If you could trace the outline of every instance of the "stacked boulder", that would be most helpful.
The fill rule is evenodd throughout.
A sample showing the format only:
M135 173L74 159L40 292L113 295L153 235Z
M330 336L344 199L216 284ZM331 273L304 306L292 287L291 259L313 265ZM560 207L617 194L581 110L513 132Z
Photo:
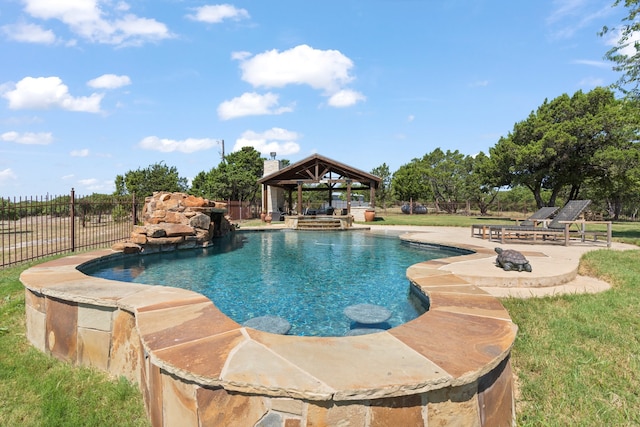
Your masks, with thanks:
M226 209L226 204L182 193L155 192L152 196L146 198L142 216L143 225L135 225L128 241L114 245L111 249L127 252L153 252L200 247L205 247L211 244L212 238L225 235L234 229L228 218L224 216Z

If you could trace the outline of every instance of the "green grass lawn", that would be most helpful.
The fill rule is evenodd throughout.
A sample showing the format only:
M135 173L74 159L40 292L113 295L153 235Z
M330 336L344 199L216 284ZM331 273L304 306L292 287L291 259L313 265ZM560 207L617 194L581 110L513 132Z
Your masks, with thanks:
M604 249L586 254L581 261L580 274L603 278L613 285L611 290L595 295L586 294L532 299L509 299L502 301L519 329L512 357L520 391L518 405L518 426L640 426L640 250L614 251Z
M603 249L584 255L580 268L581 274L602 278L614 286L608 291L593 295L572 295L523 300L510 298L502 301L520 330L511 356L517 379L517 425L522 426L640 426L640 250L616 251ZM0 425L51 426L148 425L141 396L136 387L123 380L112 379L102 372L68 365L43 354L29 345L25 337L24 316L24 291L17 277L27 265L0 270ZM409 215L381 213L377 222L382 224L467 226L484 219L454 215ZM637 244L640 240L640 224L614 223L614 240Z
M104 372L82 367L75 367L44 354L30 345L25 337L25 318L24 289L19 280L19 274L30 265L0 269L0 426L149 426L141 395L136 386L123 379L111 379Z

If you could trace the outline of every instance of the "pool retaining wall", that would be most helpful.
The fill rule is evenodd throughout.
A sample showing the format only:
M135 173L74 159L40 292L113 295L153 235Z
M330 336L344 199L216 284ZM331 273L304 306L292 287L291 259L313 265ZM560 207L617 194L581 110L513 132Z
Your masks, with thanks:
M107 250L66 257L31 267L20 276L26 292L27 338L36 348L66 362L97 368L116 376L122 376L139 385L153 426L327 426L347 425L357 426L420 425L513 426L515 412L510 352L518 329L498 300L439 267L468 259L494 256L492 251L480 249L474 254L424 262L410 267L406 274L419 291L430 297L431 309L419 318L382 333L353 337L320 338L275 335L243 327L225 316L206 297L190 291L167 287L118 282L86 276L77 269L79 265L109 257L126 255Z

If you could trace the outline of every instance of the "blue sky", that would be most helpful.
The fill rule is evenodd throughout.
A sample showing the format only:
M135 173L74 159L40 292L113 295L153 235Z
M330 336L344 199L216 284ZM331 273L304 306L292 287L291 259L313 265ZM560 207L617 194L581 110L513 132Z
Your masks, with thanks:
M367 171L385 162L392 170L439 147L471 154L485 152L546 99L610 84L619 77L603 57L613 40L596 35L603 25L617 26L626 10L611 7L612 0L406 0L242 1L227 3L181 0L126 1L96 0L5 0L0 8L0 197L68 194L72 186L78 194L112 193L115 176L162 161L189 179L220 164L222 139L227 153L251 144L267 158L269 151L294 162L316 153Z

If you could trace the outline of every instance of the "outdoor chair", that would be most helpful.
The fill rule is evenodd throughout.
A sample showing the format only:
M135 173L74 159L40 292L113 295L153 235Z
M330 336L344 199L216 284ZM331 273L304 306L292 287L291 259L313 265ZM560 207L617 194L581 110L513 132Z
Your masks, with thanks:
M560 237L562 242L565 246L569 245L570 234L578 234L584 243L587 234L592 234L595 241L599 237L606 237L607 247L611 245L611 221L585 221L579 219L591 202L591 200L571 200L562 208L558 212L551 221L541 221L541 225L537 226L515 226L503 225L491 226L489 229L489 241L499 240L503 245L507 239L522 240L532 238L533 243L538 242L540 238L545 241L551 238L556 239ZM599 230L593 230L587 231L586 224L606 224L607 228L606 233Z
M543 207L534 213L525 220L521 221L516 227L530 227L538 225L542 221L548 220L560 209L556 207ZM500 227L500 225L494 224L473 224L471 227L471 236L473 237L477 236L482 238L483 240L489 238L489 232L491 227Z

